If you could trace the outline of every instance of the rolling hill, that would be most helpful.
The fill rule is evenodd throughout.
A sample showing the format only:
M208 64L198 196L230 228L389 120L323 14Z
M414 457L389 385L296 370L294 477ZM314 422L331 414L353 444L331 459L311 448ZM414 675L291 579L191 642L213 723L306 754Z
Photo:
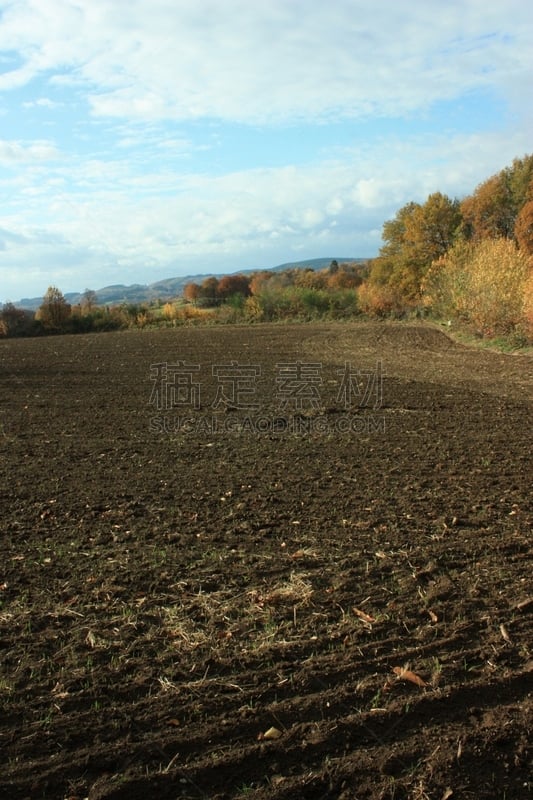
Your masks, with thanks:
M186 284L192 282L200 282L207 277L214 276L220 278L224 273L209 272L203 274L189 275L165 279L149 284L115 284L96 289L97 301L99 305L118 305L124 303L149 303L158 299L165 301L180 296ZM324 269L332 263L333 258L320 258L296 262L288 262L272 268L265 268L265 271L283 271L288 269L309 268L316 270ZM35 311L41 304L44 298L40 297L24 298L14 303L16 307ZM83 292L71 292L64 294L66 301L72 305L80 303ZM337 262L362 263L368 259L337 257ZM263 267L251 269L240 270L233 274L249 274L254 272L263 271Z

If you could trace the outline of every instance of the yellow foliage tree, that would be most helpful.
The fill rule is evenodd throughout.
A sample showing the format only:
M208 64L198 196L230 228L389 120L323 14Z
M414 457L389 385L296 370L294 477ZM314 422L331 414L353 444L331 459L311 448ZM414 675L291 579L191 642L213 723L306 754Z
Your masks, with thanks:
M50 286L47 290L42 303L36 313L36 319L41 321L43 327L48 330L57 332L63 330L71 315L71 306L66 301L61 291L56 286Z
M529 273L528 256L517 249L513 240L503 239L481 241L475 249L474 256L470 268L470 282L468 298L471 317L474 323L483 334L508 334L520 327L523 317L523 299L525 282Z
M401 316L406 310L406 304L405 297L398 288L389 284L379 284L366 281L357 288L358 303L360 310L364 313L382 317L391 315L396 316Z
M390 303L393 296L395 305L397 297L402 297L405 310L416 306L420 300L422 282L433 261L445 255L454 242L461 219L458 201L437 192L428 197L424 204L408 203L396 213L395 218L384 223L382 236L384 243L377 258L371 262L368 284L373 288L371 294L376 300L380 294L386 306ZM378 291L378 287L386 287L391 291ZM363 289L363 298L371 290Z
M424 282L425 301L434 311L459 317L471 323L483 335L509 334L524 327L524 292L530 269L528 256L517 248L514 241L504 238L496 239L484 239L475 244L459 243L444 257L433 264Z
M533 264L530 258L530 265L529 274L525 281L524 286L523 310L524 326L524 331L527 337L533 342Z
M468 318L467 305L470 278L469 265L472 260L475 248L471 243L459 240L446 255L433 262L422 283L422 299L425 306L431 309L432 313L438 317L445 318L451 317Z
M163 315L166 320L171 321L176 319L178 315L178 310L175 304L170 302L166 302L163 307Z

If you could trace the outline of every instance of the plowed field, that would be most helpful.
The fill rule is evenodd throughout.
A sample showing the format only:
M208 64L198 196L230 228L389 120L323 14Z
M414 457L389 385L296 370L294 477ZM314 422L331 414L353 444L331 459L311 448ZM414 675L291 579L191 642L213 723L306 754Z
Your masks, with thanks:
M468 349L428 325L358 324L194 328L0 341L0 797L12 800L47 798L105 800L233 799L276 800L525 800L532 796L531 749L533 714L532 414L533 359Z

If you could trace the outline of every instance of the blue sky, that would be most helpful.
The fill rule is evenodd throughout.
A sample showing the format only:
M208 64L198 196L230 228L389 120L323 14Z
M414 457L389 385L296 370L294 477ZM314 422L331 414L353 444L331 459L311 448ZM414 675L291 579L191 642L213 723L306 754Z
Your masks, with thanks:
M118 283L147 283L176 275L229 271L321 257L374 256L380 247L382 224L409 200L423 201L434 190L459 198L473 191L475 185L533 149L533 7L524 0L336 0L322 4L303 0L0 0L0 302L42 295L51 284L66 292Z

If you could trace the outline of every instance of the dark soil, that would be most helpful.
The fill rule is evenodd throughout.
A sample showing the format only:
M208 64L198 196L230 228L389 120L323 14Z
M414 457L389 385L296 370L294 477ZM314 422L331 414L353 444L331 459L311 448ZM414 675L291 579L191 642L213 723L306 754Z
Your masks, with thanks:
M531 729L533 725L531 429L533 358L476 351L456 344L434 327L378 323L196 328L0 341L0 797L9 800L48 798L127 800L202 798L412 800L525 800L532 796Z

